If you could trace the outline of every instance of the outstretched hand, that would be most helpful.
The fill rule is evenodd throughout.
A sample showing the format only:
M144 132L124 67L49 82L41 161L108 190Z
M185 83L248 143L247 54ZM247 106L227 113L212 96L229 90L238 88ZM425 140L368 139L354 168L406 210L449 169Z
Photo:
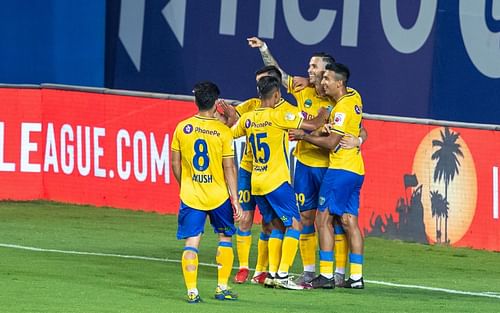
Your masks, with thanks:
M249 37L251 38L247 38L248 44L250 47L255 48L261 48L264 44L264 42L260 39L257 37Z
M216 103L217 109L217 111L221 114L226 118L226 122L225 124L230 127L235 123L238 118L237 113L235 109L232 105L226 103L223 99L219 99Z

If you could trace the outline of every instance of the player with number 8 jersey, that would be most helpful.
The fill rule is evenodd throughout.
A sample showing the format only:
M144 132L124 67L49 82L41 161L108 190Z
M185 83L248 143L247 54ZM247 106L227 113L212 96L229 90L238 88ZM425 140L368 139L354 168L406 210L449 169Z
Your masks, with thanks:
M234 220L240 218L242 210L237 198L237 185L236 170L234 162L233 141L230 129L219 121L215 116L216 109L215 102L220 93L218 87L213 82L201 82L194 86L195 102L199 110L198 114L179 123L174 134L172 144L172 169L175 177L180 186L180 195L181 201L178 218L177 239L185 239L185 245L182 256L182 268L184 279L188 292L187 299L188 303L196 303L201 301L197 287L198 263L198 250L201 239L201 235L204 231L206 218L209 217L211 225L219 237L216 259L218 265L218 282L215 294L215 298L219 300L236 300L238 296L229 289L228 282L234 259L231 237L235 232Z
M212 162L224 158L233 158L234 154L232 142L232 135L230 129L214 117L210 118L196 115L179 123L175 131L172 143L172 150L183 151L182 158L182 175L180 197L183 203L189 206L202 210L211 210L218 207L229 198L229 195L221 164Z

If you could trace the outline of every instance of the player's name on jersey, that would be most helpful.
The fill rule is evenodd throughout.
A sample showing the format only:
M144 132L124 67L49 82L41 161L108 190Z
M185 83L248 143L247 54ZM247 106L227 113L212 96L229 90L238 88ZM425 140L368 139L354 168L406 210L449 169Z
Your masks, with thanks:
M212 183L213 181L213 176L208 174L193 174L192 178L193 182L202 183Z
M221 133L216 130L205 129L198 126L196 127L195 128L195 132L202 133L202 134L206 134L214 136L216 136L220 137Z
M263 172L267 171L268 167L267 165L256 165L253 167L254 171L259 172Z

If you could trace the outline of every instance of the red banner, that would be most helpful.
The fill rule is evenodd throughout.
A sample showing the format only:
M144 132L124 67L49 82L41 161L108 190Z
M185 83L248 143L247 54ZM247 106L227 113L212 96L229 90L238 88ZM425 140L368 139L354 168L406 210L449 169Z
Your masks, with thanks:
M1 105L0 122L0 199L28 200L39 199L167 213L176 213L179 205L178 188L171 172L169 147L174 129L179 121L195 113L196 107L190 102L49 89L17 89L5 88L0 90ZM364 125L369 131L369 139L361 146L366 168L366 175L361 197L360 225L365 235L386 237L428 243L438 243L500 251L500 226L498 202L498 187L500 144L500 132L495 131L369 120L365 120ZM237 142L237 151L241 151L241 143Z
M498 169L500 161L500 132L495 131L368 120L364 123L369 133L369 138L362 148L366 169L365 182L362 189L360 224L365 234L427 243L439 243L500 251L500 224L498 208Z
M0 117L0 199L13 199L18 200L43 199L82 204L88 204L167 213L178 212L178 187L171 174L170 157L170 144L173 132L178 122L196 112L195 105L189 102L49 89L0 89L0 97L3 107Z

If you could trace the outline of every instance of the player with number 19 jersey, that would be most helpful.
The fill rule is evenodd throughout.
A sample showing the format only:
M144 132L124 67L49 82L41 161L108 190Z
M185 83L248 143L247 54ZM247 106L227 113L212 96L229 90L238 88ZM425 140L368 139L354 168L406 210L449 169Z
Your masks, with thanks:
M200 210L207 211L214 209L220 206L230 197L225 180L222 162L223 158L234 158L233 139L232 134L230 129L215 118L209 118L196 115L179 123L175 130L172 143L172 149L178 151L182 151L182 167L180 193L180 197L183 203L190 207Z

